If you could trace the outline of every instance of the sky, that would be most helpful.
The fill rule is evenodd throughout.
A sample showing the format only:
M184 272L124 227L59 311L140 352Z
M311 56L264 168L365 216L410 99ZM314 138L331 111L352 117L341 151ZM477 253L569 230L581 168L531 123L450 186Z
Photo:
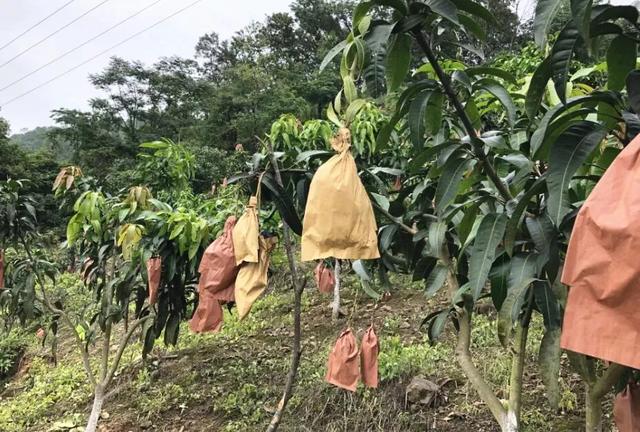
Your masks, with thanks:
M214 30L224 39L254 21L260 21L273 12L287 11L291 0L202 0L175 16L86 64L25 96L8 103L10 99L27 92L89 59L99 53L194 2L196 0L160 0L159 2L120 26L47 67L0 92L0 115L9 121L13 133L39 126L51 125L50 113L53 109L64 108L85 109L89 98L100 95L88 82L88 74L103 70L112 55L151 64L162 57L173 56L192 57L199 37ZM142 9L158 0L75 0L18 0L0 0L0 48L8 42L65 4L70 3L53 16L0 51L0 67L0 88L3 88ZM13 60L9 60L91 9L99 6L75 22Z

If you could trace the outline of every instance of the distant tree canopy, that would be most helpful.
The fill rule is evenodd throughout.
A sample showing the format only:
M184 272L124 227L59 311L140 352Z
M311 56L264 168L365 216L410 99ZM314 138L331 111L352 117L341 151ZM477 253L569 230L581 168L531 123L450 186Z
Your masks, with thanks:
M2 153L9 155L0 165L0 175L16 177L20 172L27 174L27 151L41 150L55 152L42 160L50 163L56 160L80 165L84 172L99 179L108 191L115 191L127 184L135 164L139 143L164 137L187 144L196 157L195 191L206 190L239 167L240 156L228 157L239 142L248 151L254 151L258 136L264 136L274 119L288 112L303 120L323 117L326 107L340 89L341 82L334 63L321 72L319 66L326 53L349 33L354 2L350 0L295 0L288 11L271 14L262 21L252 23L225 40L214 32L203 35L196 44L193 58L167 57L149 66L137 61L114 57L104 70L90 75L89 81L104 94L90 100L88 110L61 108L51 112L56 127L36 129L13 137L10 145L5 136L3 146L13 145L16 150ZM509 0L486 0L485 4L496 17L500 28L486 28L487 38L484 50L485 58L493 58L500 52L518 50L531 26L521 26ZM474 63L474 54L466 49L453 50L450 56Z

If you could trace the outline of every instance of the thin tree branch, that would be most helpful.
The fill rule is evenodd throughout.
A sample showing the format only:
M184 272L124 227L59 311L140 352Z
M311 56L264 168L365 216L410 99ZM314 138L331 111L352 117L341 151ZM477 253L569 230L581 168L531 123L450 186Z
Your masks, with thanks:
M43 279L35 265L35 260L31 252L30 248L23 235L19 234L20 240L32 265L32 269L41 288L43 298L39 300L53 313L60 316L67 325L72 333L77 346L81 353L84 368L90 382L95 389L97 382L95 376L91 368L88 353L81 338L68 314L63 310L56 307L50 302L46 293L44 277Z
M267 432L275 432L278 428L283 414L287 404L292 395L302 352L301 343L301 302L302 294L307 282L306 278L299 278L297 264L294 253L294 246L291 236L289 227L283 220L283 233L284 247L286 251L292 282L294 289L294 333L292 345L291 361L289 370L282 397L279 403L270 423L267 428ZM280 186L284 186L276 158L274 154L272 144L268 138L265 143L269 152L276 180Z
M392 215L386 210L376 204L374 207L381 213L409 234L414 235L418 232L418 230L409 226L405 224L397 218Z
M453 89L450 78L440 65L424 33L420 28L413 31L415 39L427 58L441 82L444 90L462 123L474 146L474 152L476 156L482 164L485 172L495 186L502 197L507 201L514 199L506 185L500 178L488 157L485 153L479 136L464 108L460 100Z
M120 360L129 341L136 329L152 316L148 315L137 320L131 324L127 332L121 341L112 363L111 367L105 379L104 383L105 387L111 382L119 364Z

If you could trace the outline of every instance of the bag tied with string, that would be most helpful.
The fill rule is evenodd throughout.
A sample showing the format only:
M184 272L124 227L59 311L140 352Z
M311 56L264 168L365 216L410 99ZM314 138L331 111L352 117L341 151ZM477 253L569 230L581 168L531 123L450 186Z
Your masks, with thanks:
M637 383L631 382L626 386L624 390L617 395L614 402L614 420L619 432L640 432L640 387Z
M366 331L362 338L361 345L361 370L362 380L365 386L373 388L378 388L378 358L379 348L378 339L372 324Z
M149 297L149 304L152 305L157 302L158 292L159 287L161 278L161 267L162 261L160 257L152 257L146 261L148 283Z
M640 215L640 136L636 136L618 155L589 195L577 215L566 256L561 282L570 287L562 327L561 348L627 366L640 369L640 350L633 348L640 339L640 315L637 310L640 303L640 292L638 288L640 273L636 255L640 247L640 231L637 226Z
M334 289L335 283L335 277L333 271L321 260L315 268L314 275L315 281L319 291L323 293L332 293Z
M333 156L316 171L310 186L304 217L301 250L302 261L307 261L332 257L340 259L374 259L380 257L377 242L377 227L371 203L360 179L354 159L350 151L351 143L350 130L342 128L332 140L332 147L338 154Z
M239 317L242 320L250 311L254 302L264 291L267 286L268 280L269 257L277 242L277 237L265 237L261 235L259 238L259 244L258 263L246 262L240 268L235 284L235 299Z
M327 366L327 372L325 377L325 381L336 386L351 391L355 393L360 375L358 349L356 340L351 329L349 328L341 333L329 355Z
M213 298L221 302L230 302L234 301L234 283L239 269L236 263L234 249L232 232L236 224L236 216L229 216L226 220L222 234L208 246L204 253L198 269L200 275L198 287L198 291L201 297L205 291Z
M261 178L258 184L258 190L255 196L251 196L248 204L243 215L238 220L232 232L233 245L236 264L239 265L244 262L251 263L258 263L258 255L259 243L258 245L259 229L258 214L259 210L260 186Z

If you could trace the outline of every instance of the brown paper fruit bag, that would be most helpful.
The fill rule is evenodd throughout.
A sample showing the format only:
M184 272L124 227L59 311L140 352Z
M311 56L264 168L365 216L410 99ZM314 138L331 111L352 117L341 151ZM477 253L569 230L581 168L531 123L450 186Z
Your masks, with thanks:
M364 334L361 343L361 373L363 382L366 387L377 388L378 386L378 356L379 350L378 339L373 327L373 325L371 325Z
M277 237L272 237L266 238L259 236L259 259L257 263L249 262L244 263L240 268L235 283L235 300L238 311L239 317L241 320L249 313L254 302L260 296L267 286L268 280L269 257L271 252L277 243Z
M356 391L358 381L360 377L358 355L358 350L355 337L350 329L346 329L341 333L329 355L327 366L327 372L325 377L325 381L341 388L354 392Z
M244 214L240 217L232 231L232 237L236 264L239 265L244 262L249 263L258 263L258 257L259 241L258 243L259 231L258 213L259 211L259 195L250 197L249 203L245 210ZM260 186L258 186L258 195L260 190Z
M565 349L634 368L640 369L640 350L634 348L640 338L640 316L638 312L640 268L636 257L640 248L640 230L637 225L640 218L640 191L638 184L640 177L640 137L636 137L616 158L599 181L581 208L576 219L566 256L562 277L562 282L570 287L563 322L561 346Z
M314 271L314 277L319 291L323 293L333 293L334 288L335 284L335 277L333 271L322 262L319 262Z
M619 432L640 432L640 386L636 383L629 383L625 389L616 396L614 403L614 420Z
M152 305L157 302L158 291L160 283L161 277L161 264L162 262L160 257L153 257L146 261L148 282L149 298L149 304Z
M199 296L199 300L198 305L191 320L189 322L190 330L196 333L209 332L219 332L223 321L223 311L218 300L214 298L208 291L202 291Z
M302 260L307 261L332 257L340 259L370 259L379 258L377 239L377 228L372 206L365 189L359 177L354 159L350 151L351 137L348 129L342 128L332 142L333 149L339 153L331 158L318 169L311 182L304 216L301 250Z
M198 291L201 295L205 290L215 299L224 302L234 301L234 283L239 269L235 259L232 232L236 222L235 216L231 216L226 220L223 232L217 239L208 246L204 253L198 269L200 274L198 287Z

